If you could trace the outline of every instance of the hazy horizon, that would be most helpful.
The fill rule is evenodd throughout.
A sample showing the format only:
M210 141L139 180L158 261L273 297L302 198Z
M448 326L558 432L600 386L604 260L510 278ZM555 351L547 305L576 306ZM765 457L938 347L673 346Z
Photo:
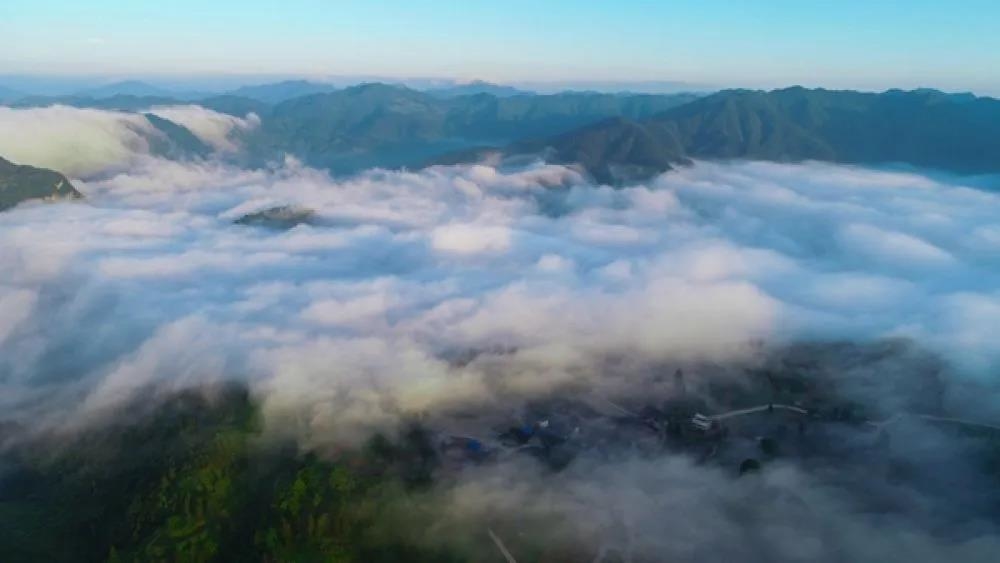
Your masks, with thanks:
M700 93L742 89L768 91L796 87L811 89L842 90L877 93L893 90L936 90L951 94L971 94L982 97L1000 98L1000 89L974 89L948 88L933 84L918 83L880 87L843 87L821 83L797 82L767 85L693 83L684 81L662 80L609 81L597 80L543 81L496 81L479 78L404 76L299 75L289 74L259 75L255 74L237 75L216 74L196 75L146 75L142 74L94 75L0 74L0 86L24 95L59 96L85 94L88 90L128 83L139 83L160 89L170 94L219 94L231 92L240 88L298 81L330 85L339 89L370 83L382 83L402 86L419 90L432 90L480 83L513 88L536 94L551 94L563 92L582 92L656 94L691 92Z
M989 95L1000 93L1000 78L991 69L1000 68L1000 41L990 32L1000 20L1000 9L994 3L970 0L943 6L933 2L907 2L904 10L892 2L872 3L853 0L825 7L778 0L751 3L724 1L663 5L632 0L611 6L579 6L560 1L538 5L521 1L499 4L472 2L456 8L437 1L369 4L345 1L333 6L303 0L287 1L279 12L249 3L217 2L205 7L186 1L163 6L137 6L108 0L80 6L60 0L33 2L14 0L3 7L0 34L0 75L68 76L164 79L276 76L322 79L362 76L399 80L480 80L513 85L633 84L664 82L686 83L703 90L739 87L768 89L798 84L809 87L870 90L924 87Z

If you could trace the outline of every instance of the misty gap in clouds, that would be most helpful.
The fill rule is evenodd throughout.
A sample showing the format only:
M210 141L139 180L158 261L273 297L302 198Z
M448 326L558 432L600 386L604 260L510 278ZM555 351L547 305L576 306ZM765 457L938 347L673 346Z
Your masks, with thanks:
M825 164L699 163L622 190L593 184L572 167L550 165L437 167L417 172L371 171L342 180L289 159L268 169L244 170L220 160L169 161L149 154L149 122L134 114L54 107L41 110L0 110L0 154L22 163L54 167L74 177L85 202L29 203L0 215L0 411L27 425L71 424L107 413L153 388L173 389L233 378L245 379L262 399L269 431L297 436L307 447L359 441L375 430L390 430L409 416L483 410L572 387L612 396L643 395L648 373L686 366L754 365L763 350L803 341L907 339L944 361L947 406L996 420L1000 406L992 397L1000 351L1000 196L932 176ZM973 560L1000 547L993 534L943 545L921 535L924 522L855 520L854 506L829 481L784 464L759 483L740 481L674 459L605 465L586 460L553 489L530 477L512 489L507 467L486 468L441 493L450 514L514 514L523 511L576 516L574 533L615 528L594 507L610 508L616 522L628 519L635 549L678 559L739 557L748 546L761 549L759 560L838 560L822 548L833 541L847 560L888 560L899 553L917 560ZM238 132L255 124L194 107L155 108L222 153L238 150ZM314 222L284 231L234 225L245 214L286 205L315 211ZM659 525L665 512L684 524L665 534ZM755 515L734 515L742 502L761 503Z

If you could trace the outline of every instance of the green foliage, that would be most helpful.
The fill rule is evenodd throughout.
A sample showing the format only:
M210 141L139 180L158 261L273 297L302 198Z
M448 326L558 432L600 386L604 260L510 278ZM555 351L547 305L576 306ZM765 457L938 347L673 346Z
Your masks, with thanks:
M92 561L125 562L188 561L294 561L345 562L462 560L439 550L422 547L412 521L398 527L415 487L430 466L418 430L410 431L398 445L382 437L374 440L372 445L339 462L295 454L293 449L259 442L260 419L256 406L242 389L226 389L211 396L188 393L172 399L147 418L123 428L104 429L78 438L77 443L51 456L42 454L39 443L24 449L16 456L26 478L16 498L0 498L0 523L7 530L0 537L4 561Z

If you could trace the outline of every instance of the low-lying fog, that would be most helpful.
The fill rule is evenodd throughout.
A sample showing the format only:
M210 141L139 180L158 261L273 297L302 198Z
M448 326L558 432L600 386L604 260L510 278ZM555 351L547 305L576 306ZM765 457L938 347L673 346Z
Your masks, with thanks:
M594 185L572 167L546 165L437 167L415 172L372 171L340 180L290 159L265 170L244 170L223 160L171 161L147 154L140 123L130 114L64 109L5 110L0 119L0 156L64 170L87 199L81 202L26 204L0 215L0 410L25 426L71 424L105 416L152 389L170 389L235 378L245 380L261 399L271 429L316 445L355 441L415 414L473 410L569 388L605 389L613 396L641 395L648 370L701 365L754 365L766 350L802 341L908 339L943 363L946 407L988 422L1000 415L996 394L1000 345L1000 196L942 176L813 163L700 162L623 189ZM926 560L971 560L997 549L996 536L986 535L954 545L933 542L916 527L891 521L873 529L828 485L788 464L764 475L762 491L674 458L663 462L638 461L572 472L552 489L530 481L511 488L502 468L483 470L448 493L455 511L530 509L546 498L545 510L601 520L593 508L612 502L645 549L683 559L697 555L738 559L738 548L761 549L762 560L890 560L900 553ZM160 109L221 151L238 150L227 130L254 125L189 108ZM247 214L283 206L314 212L292 228L236 224ZM45 112L53 127L36 127L38 140L4 135L5 127L22 131L27 112ZM747 504L761 503L755 517L737 515ZM52 135L75 139L50 152ZM658 527L665 514L673 514L669 533Z

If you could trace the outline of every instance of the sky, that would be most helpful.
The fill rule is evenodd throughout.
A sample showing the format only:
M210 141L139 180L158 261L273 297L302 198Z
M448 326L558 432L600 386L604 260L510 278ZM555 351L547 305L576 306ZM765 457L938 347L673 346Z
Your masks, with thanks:
M614 2L547 1L353 0L287 0L279 4L257 0L147 2L51 0L4 0L0 5L0 74L61 74L115 76L265 75L276 74L315 77L362 75L490 80L509 83L604 81L610 82L675 81L714 86L776 87L793 84L864 89L923 86L1000 95L1000 3L990 0L836 0L717 0L683 1L621 0Z

